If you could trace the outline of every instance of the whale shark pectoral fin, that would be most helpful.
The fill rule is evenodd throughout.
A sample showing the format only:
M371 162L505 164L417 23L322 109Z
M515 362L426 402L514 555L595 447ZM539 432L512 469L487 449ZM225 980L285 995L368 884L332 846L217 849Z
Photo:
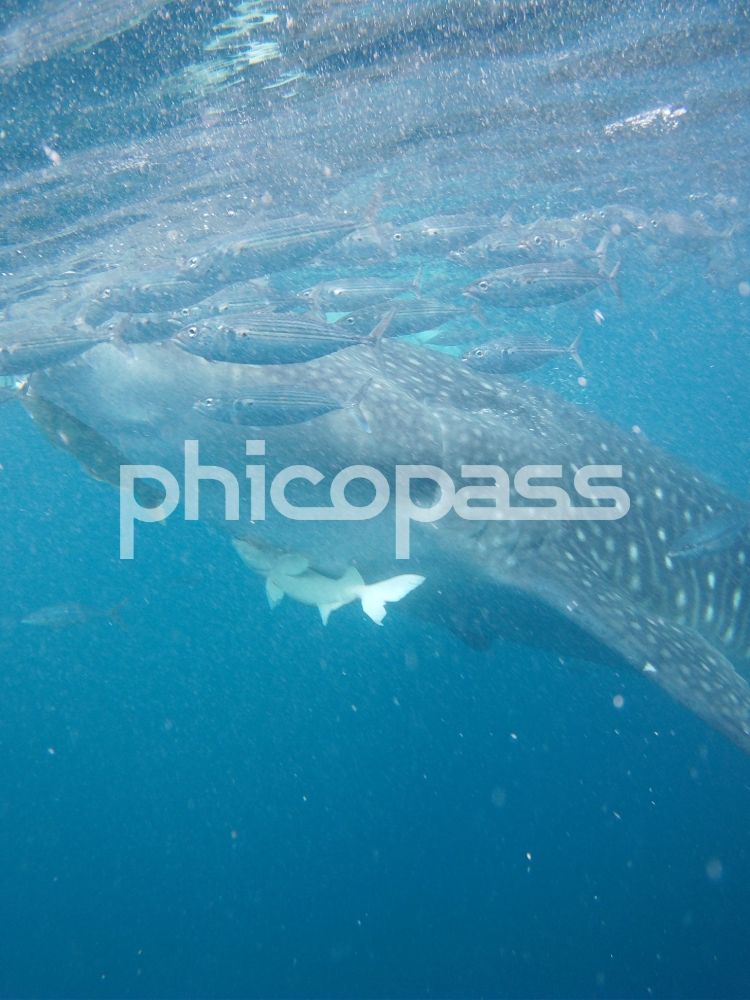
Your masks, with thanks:
M660 686L672 697L728 737L746 752L750 752L750 687L726 656L695 630L649 613L636 605L627 595L593 577L590 589L569 581L555 581L548 571L546 577L529 579L528 590L563 614L617 657Z
M270 608L273 609L279 604L285 595L283 589L280 587L269 578L266 578L266 594Z

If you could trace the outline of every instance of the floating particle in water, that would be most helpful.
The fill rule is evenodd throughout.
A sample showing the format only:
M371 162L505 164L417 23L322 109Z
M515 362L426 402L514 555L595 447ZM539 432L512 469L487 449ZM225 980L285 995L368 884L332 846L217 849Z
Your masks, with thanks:
M502 808L506 804L507 798L507 794L505 790L499 786L495 786L491 792L490 798L492 805L496 808Z
M54 167L58 167L62 160L61 155L56 150L45 144L41 148Z
M719 881L723 876L723 865L720 859L716 858L710 858L706 864L706 874L711 881Z

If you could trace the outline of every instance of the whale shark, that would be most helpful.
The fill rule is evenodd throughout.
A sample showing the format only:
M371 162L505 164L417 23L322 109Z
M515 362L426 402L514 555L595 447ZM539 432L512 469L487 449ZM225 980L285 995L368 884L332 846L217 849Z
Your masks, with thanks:
M262 466L267 480L296 462L316 469L328 483L338 470L354 464L374 469L392 486L398 465L438 468L458 479L467 466L495 465L511 471L529 465L557 465L563 486L570 492L577 468L598 464L620 467L630 509L617 519L465 518L452 509L441 519L414 517L408 560L396 558L393 493L381 514L368 520L295 520L269 507L261 518L251 511L243 488L239 515L227 521L227 488L206 472L195 516L227 531L233 539L291 556L306 585L322 576L340 582L355 567L357 585L407 574L424 580L398 603L398 611L448 628L473 647L486 648L503 641L520 642L635 671L750 753L750 688L742 673L750 657L750 531L739 531L720 549L700 548L692 558L673 558L672 547L690 531L718 518L741 516L744 502L643 439L546 390L508 377L485 377L443 353L394 341L358 345L298 365L252 366L209 362L166 342L154 344L102 344L64 364L32 374L27 395L31 414L35 400L44 400L99 435L107 448L133 462L163 467L177 479L184 474L186 440L199 442L201 463L230 471L244 485ZM207 397L245 397L299 386L345 402L358 390L368 429L344 406L302 423L257 429L214 421L197 411L194 403ZM426 513L439 501L437 484L425 476L411 481L413 510ZM292 504L320 503L322 485L298 479L288 491ZM353 590L328 601L306 594L308 604L340 603L353 599ZM368 484L352 484L352 499L368 502ZM271 595L295 594L289 573Z

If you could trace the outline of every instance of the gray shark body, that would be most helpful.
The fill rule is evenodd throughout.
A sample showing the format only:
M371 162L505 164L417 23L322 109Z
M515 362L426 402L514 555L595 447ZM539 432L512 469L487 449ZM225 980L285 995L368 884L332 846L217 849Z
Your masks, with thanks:
M201 462L230 469L245 483L245 458L246 438L265 440L267 477L288 464L311 464L329 479L341 468L359 463L375 467L391 482L396 464L426 464L441 467L460 484L462 464L499 464L511 474L528 464L560 464L569 490L574 470L589 464L620 465L630 501L628 514L616 521L466 521L452 514L433 524L413 524L410 560L395 561L393 505L370 521L304 523L281 518L269 509L265 520L251 524L246 511L227 527L233 534L286 551L304 553L315 570L337 576L353 563L367 580L400 572L421 573L427 581L404 601L404 609L441 622L475 646L487 646L500 637L633 668L750 752L750 689L740 672L750 653L750 536L742 532L726 547L688 559L671 559L669 548L691 528L742 508L743 503L631 433L625 433L547 391L511 380L487 382L450 357L388 341L377 347L359 346L301 365L268 368L209 363L166 344L137 345L124 351L108 343L59 368L32 375L30 392L51 401L97 432L134 463L158 463L181 477L184 440L199 439ZM359 388L368 431L349 409L341 409L301 425L255 429L217 424L194 410L196 399L250 395L255 388L299 385L345 401ZM223 522L223 491L209 483L201 495L201 517ZM289 496L293 503L324 503L322 489L298 483ZM435 487L423 481L421 503L434 503Z

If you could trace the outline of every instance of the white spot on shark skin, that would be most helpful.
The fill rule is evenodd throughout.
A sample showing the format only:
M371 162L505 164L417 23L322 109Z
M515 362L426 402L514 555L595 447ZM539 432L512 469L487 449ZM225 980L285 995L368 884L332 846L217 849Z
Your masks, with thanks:
M714 590L716 585L716 574L712 571L707 574L707 581L708 587L712 590Z
M735 636L735 629L733 625L730 625L726 630L722 638L724 643L728 644L732 642Z
M666 569L671 571L674 567L673 561L668 554L664 558L664 565Z
M657 668L648 660L643 667L643 673L652 674L657 673Z
M740 565L745 565L746 559L746 554L744 550L740 550L737 555L737 560Z
M732 606L735 611L739 609L741 605L743 598L743 594L742 589L738 588L734 590L732 597Z
M628 553L630 561L637 564L639 558L639 554L638 547L635 543L631 542L628 547Z
M654 489L654 495L657 500L661 501L664 499L664 495L663 491L660 486Z
M629 584L631 591L636 592L641 589L641 579L639 575L635 574L631 579Z
M676 606L681 609L685 608L687 604L687 594L684 589L680 589L677 593L675 599Z
M713 622L715 614L715 610L713 605L709 604L706 608L704 616L704 620L707 625Z
M683 513L683 518L687 524L692 522L692 514L689 510L685 510Z
M663 543L665 543L667 539L667 533L663 528L659 528L657 532L657 536L659 540Z
M616 547L614 539L612 537L608 537L605 541L605 547L608 553L613 554L615 551Z

